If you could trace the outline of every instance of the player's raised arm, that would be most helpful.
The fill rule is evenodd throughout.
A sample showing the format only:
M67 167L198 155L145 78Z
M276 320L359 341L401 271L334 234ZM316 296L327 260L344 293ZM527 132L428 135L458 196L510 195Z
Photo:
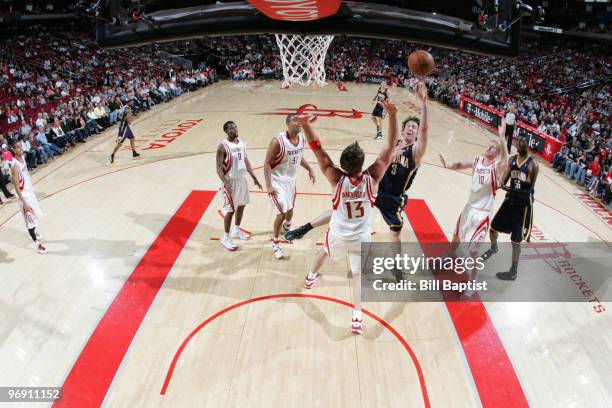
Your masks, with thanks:
M502 189L503 188L507 185L506 184L510 178L510 173L512 157L511 157L509 158L508 158L505 171L501 179L500 185Z
M427 100L428 98L426 85L423 80L418 82L417 89L417 95L421 101L421 115L419 127L419 133L413 151L413 158L416 166L419 166L422 158L425 154L428 142L428 121Z
M397 142L398 137L397 108L388 98L388 100L381 102L389 116L389 129L386 142L384 144L376 160L368 169L370 174L374 180L379 181L383 176L389 165Z
M501 157L496 166L498 174L506 173L504 172L508 166L508 158L509 154L505 140L506 124L505 118L502 118L501 124L498 128L498 142L501 147L500 153Z
M451 162L447 162L444 157L440 153L439 155L440 161L444 168L452 170L461 170L469 168L473 166L474 164L474 160L470 161Z
M275 138L273 138L270 143L268 147L264 163L264 174L266 186L266 190L268 194L276 194L272 186L272 164L275 159L280 153L280 146L279 141Z
M321 143L311 126L309 121L311 117L310 115L300 115L295 118L300 122L304 134L310 146L314 153L322 173L323 173L333 187L335 186L343 175L342 171L336 167L327 152L322 148Z

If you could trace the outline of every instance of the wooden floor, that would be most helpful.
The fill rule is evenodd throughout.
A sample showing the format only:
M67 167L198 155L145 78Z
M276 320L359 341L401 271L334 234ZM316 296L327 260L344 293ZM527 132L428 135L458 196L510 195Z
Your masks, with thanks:
M303 290L303 279L324 232L321 228L292 245L285 245L286 260L275 260L269 242L273 216L267 196L254 190L242 226L255 236L235 253L224 251L215 239L223 233L214 154L226 120L235 121L262 184L264 151L271 137L284 129L284 114L306 104L315 105L320 115L315 125L326 147L340 149L358 139L372 160L379 148L369 116L375 86L347 84L348 92L340 92L333 84L323 89L280 89L279 82L221 82L139 115L134 126L143 157L133 160L127 150L120 151L114 168L106 163L116 130L108 130L32 175L44 214L39 232L46 238L49 255L36 255L15 201L0 207L0 362L0 386L66 386L64 400L67 406L96 406L100 402L113 407L246 407L338 407L475 407L479 406L612 407L612 306L597 314L590 303L489 303L474 312L482 322L467 321L446 303L367 303L363 306L384 320L391 328L366 316L364 334L356 338L349 331L350 308L333 300L351 301L351 287L346 262L328 262L324 268L325 277L313 291ZM428 222L438 225L449 239L469 193L469 175L440 168L437 157L440 152L452 160L469 159L483 151L492 134L444 106L430 100L430 145L409 194L432 213ZM612 241L612 228L575 195L581 191L543 164L537 185L534 224L541 239L578 242ZM295 226L329 208L329 186L317 170L318 180L310 185L305 173L298 174ZM402 116L417 113L417 99L405 90L392 90ZM483 365L479 355L508 356L512 376L497 376L503 362L496 358ZM373 214L374 241L387 241L387 231L379 212ZM418 241L410 222L406 222L403 241ZM472 339L492 339L474 353ZM297 297L303 293L331 299ZM293 296L257 299L282 293ZM305 158L315 161L309 150Z

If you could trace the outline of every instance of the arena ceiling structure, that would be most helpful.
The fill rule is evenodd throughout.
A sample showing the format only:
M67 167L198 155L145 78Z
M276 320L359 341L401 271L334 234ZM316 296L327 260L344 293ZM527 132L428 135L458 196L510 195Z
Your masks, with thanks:
M370 1L310 0L187 1L173 2L158 0L101 0L85 10L91 15L95 15L97 21L96 30L98 45L107 48L128 47L160 42L197 38L208 36L260 34L345 35L386 39L404 40L434 46L465 50L477 53L498 56L517 56L519 51L521 20L526 17L541 18L537 5L531 5L518 0L442 0L438 1L404 0Z

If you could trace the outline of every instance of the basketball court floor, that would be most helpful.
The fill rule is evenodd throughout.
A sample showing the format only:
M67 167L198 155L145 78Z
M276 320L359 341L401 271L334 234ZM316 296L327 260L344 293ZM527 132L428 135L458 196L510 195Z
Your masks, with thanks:
M351 289L346 262L328 262L323 269L325 277L311 292L303 288L303 279L324 232L322 228L283 248L287 259L275 260L270 243L273 214L267 195L253 187L242 225L254 235L235 252L227 252L216 239L222 235L220 184L215 171L215 153L225 120L235 120L259 179L263 184L263 162L268 141L285 127L284 116L299 109L318 115L314 127L336 161L345 145L358 140L372 161L379 149L370 115L376 86L348 84L342 92L333 83L322 89L280 89L280 82L223 82L181 97L137 116L134 127L142 157L134 160L126 149L120 151L112 168L106 161L117 131L114 127L32 175L44 215L39 230L47 242L48 255L37 255L14 200L0 208L0 340L0 386L64 386L62 406L157 407L273 407L479 407L612 407L612 305L603 303L604 311L597 312L591 303L365 303L364 335L354 337L349 330ZM403 241L423 242L449 239L469 194L470 174L443 169L437 160L440 152L453 161L468 159L483 152L493 134L435 101L429 101L430 141L427 153L409 194ZM533 237L539 241L612 242L612 226L582 197L575 185L541 164L535 197ZM294 225L302 224L330 207L330 188L316 167L318 178L313 186L304 171L298 175ZM392 89L392 97L400 108L400 117L419 114L417 98L405 89ZM387 241L387 229L379 213L374 210L373 241ZM315 162L311 150L304 157ZM496 209L504 197L498 193Z

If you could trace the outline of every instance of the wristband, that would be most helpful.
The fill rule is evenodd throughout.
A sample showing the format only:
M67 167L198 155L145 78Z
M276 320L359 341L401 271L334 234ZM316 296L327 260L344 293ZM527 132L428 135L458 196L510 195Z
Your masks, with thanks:
M314 151L322 150L320 149L322 148L320 140L317 139L317 140L310 142L309 143L310 148Z

